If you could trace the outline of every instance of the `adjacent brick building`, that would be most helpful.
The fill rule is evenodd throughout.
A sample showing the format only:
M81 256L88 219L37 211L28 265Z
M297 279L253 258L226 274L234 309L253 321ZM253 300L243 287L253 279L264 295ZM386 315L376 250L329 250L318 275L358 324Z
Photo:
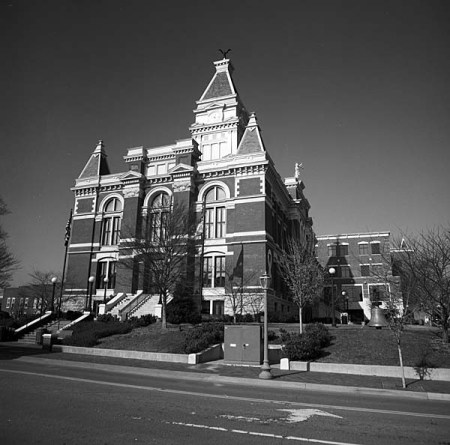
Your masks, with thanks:
M284 244L288 236L296 236L311 253L316 245L309 212L310 206L303 193L304 186L296 169L295 176L282 180L263 141L255 114L247 112L236 90L232 77L233 67L227 58L214 63L216 72L197 102L190 131L191 137L163 146L151 148L137 147L128 149L124 159L127 168L125 172L111 174L103 141L98 143L72 189L75 195L72 232L69 246L64 298L66 308L80 309L84 306L90 285L87 278L91 277L94 303L108 299L107 310L113 312L120 301L140 301L139 305L127 302L127 315L139 315L145 312L158 313L158 296L152 295L138 270L133 272L119 266L125 244L121 237L121 227L135 227L137 234L144 225L156 224L151 216L170 203L183 203L188 208L194 208L198 220L204 220L204 233L191 260L196 266L193 273L187 273L183 280L189 282L203 312L218 315L230 312L227 283L229 275L240 280L240 293L258 296L261 292L259 277L267 271L272 277L269 293L269 313L275 313L282 319L296 314L277 271L276 257L283 254Z
M331 287L333 283L335 302L335 317L343 321L358 323L371 318L372 301L386 301L389 297L401 302L400 277L394 276L392 267L391 237L390 232L370 232L365 233L317 236L316 254L320 263L328 274L323 301L315 307L315 318L324 319L331 319ZM331 268L335 270L334 276L328 273Z

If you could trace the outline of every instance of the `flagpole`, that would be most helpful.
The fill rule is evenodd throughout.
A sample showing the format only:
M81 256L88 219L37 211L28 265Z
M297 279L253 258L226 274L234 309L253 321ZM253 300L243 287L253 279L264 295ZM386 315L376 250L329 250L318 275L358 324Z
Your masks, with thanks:
M66 226L65 241L65 248L62 277L60 292L58 308L58 332L60 328L60 319L62 299L65 277L67 257L69 242L70 241L71 229L73 211L71 208L68 222Z

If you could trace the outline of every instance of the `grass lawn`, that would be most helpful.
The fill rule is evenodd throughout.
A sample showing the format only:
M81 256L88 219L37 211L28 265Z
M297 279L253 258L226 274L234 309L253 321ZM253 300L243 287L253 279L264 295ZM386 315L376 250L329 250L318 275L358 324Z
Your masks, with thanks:
M317 362L360 364L399 365L397 347L393 334L386 328L379 330L373 328L347 325L334 328L329 327L332 338L331 345L324 349L323 355ZM167 331L161 331L160 322L144 327L138 328L127 334L116 335L104 338L100 340L99 348L120 349L154 352L183 353L182 349L185 333L189 329L188 325L170 327ZM429 353L429 358L438 367L450 368L450 345L442 345L438 330L422 327L410 326L404 333L402 339L404 366L415 366L417 362L425 353ZM283 325L278 324L269 326L269 330L277 332L281 328L295 332L299 329L297 324Z

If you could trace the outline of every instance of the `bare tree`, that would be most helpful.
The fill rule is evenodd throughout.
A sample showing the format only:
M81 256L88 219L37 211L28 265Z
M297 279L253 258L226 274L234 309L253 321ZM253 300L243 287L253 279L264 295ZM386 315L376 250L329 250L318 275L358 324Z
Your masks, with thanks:
M233 323L237 323L237 315L242 315L252 308L252 303L253 296L257 298L255 294L248 291L248 285L252 283L256 274L251 272L247 273L243 272L243 276L236 275L234 272L236 268L234 268L234 271L225 270L226 286L225 300L228 304L227 305L231 308L233 316Z
M6 243L7 235L0 225L0 288L7 287L13 271L18 268L19 263L17 261L9 250ZM6 205L0 196L0 217L9 213Z
M250 312L253 316L254 320L256 321L257 317L264 309L264 292L257 292L247 291L243 296L244 301L244 305Z
M302 318L303 310L306 305L315 301L322 294L324 279L324 273L316 258L310 254L298 240L291 238L287 241L285 254L278 257L278 265L280 273L292 295L293 300L299 309L299 331L303 334L303 323Z
M30 293L32 293L33 297L39 300L39 307L41 314L47 310L50 310L52 305L52 297L53 299L53 310L58 304L57 297L61 282L60 275L50 271L44 271L34 270L30 275L29 273L30 280L28 287ZM55 285L55 291L53 294L53 285L52 278L57 277Z
M382 310L383 310L388 327L394 338L397 346L402 384L403 388L406 388L406 384L403 360L402 340L406 325L408 324L415 310L411 297L415 291L415 282L413 277L408 277L407 271L401 269L403 265L395 263L395 257L393 264L390 251L383 250L381 253L382 261L382 265L372 269L371 273L378 284L382 289L383 296L379 291L370 297L373 305L383 304Z
M136 270L136 264L140 266L144 282L150 291L160 295L161 303L161 315L162 329L167 329L167 305L180 282L186 279L188 273L187 268L187 258L191 256L194 245L194 236L195 227L192 212L181 205L170 203L161 208L162 211L148 215L148 224L143 228L141 237L132 237L128 234L123 237L127 239L126 248L122 251L127 254L122 256L121 263L124 267ZM127 232L126 228L121 233Z
M414 301L421 304L422 309L429 315L430 319L434 319L441 328L442 332L442 341L448 344L449 338L448 334L450 310L450 228L438 227L421 233L415 236L408 236L404 235L402 241L396 245L397 258L408 280L411 280L414 285Z

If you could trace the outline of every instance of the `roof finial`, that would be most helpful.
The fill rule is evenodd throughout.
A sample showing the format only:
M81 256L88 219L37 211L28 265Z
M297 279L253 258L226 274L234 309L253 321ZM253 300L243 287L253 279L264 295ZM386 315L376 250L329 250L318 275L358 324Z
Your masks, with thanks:
M300 170L303 169L303 163L295 163L295 179L299 179L300 177Z
M229 49L225 51L224 51L221 49L219 49L219 50L223 56L224 59L228 58L227 57L228 52L232 51L230 50L232 49Z

